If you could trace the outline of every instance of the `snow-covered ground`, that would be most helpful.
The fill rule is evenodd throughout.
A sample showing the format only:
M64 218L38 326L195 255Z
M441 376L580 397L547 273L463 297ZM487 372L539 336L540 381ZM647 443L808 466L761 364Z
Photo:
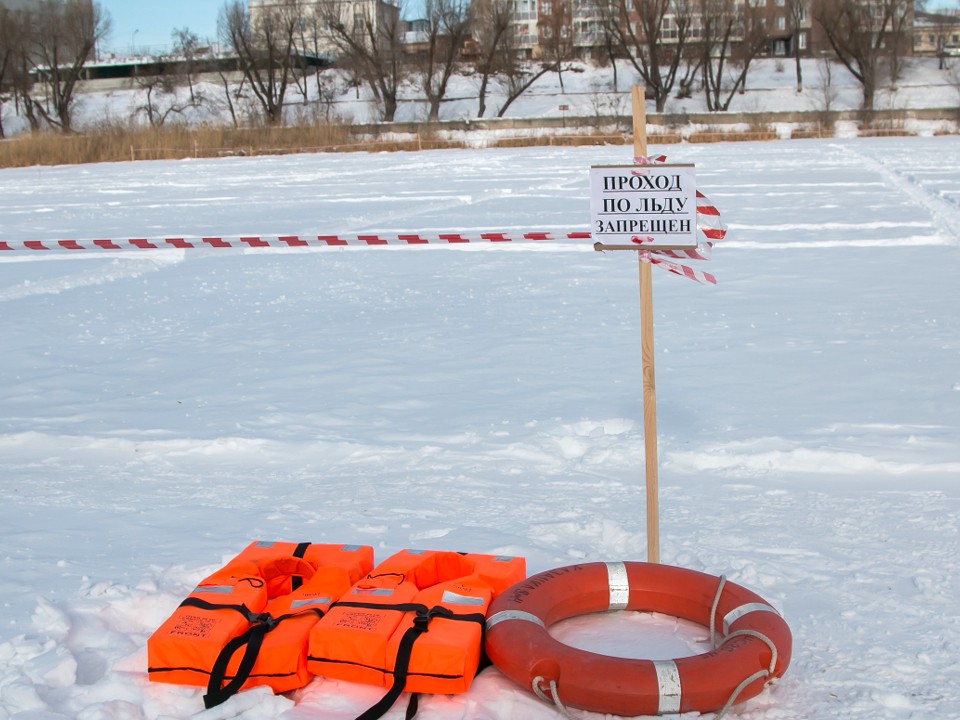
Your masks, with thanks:
M637 263L629 253L595 253L590 247L495 247L129 254L0 253L0 720L188 718L202 709L199 689L147 683L145 640L199 579L256 538L373 544L379 560L406 546L523 555L531 573L580 561L645 559L643 453ZM794 661L781 682L730 714L743 720L960 719L960 311L960 137L670 146L670 160L697 163L700 186L722 210L731 231L708 266L720 283L708 288L654 269L663 561L727 577L758 592L781 610L795 634ZM587 226L587 167L629 161L627 148L532 148L113 164L0 170L0 240L384 231L561 230ZM288 698L245 692L202 718L349 720L379 697L380 689L318 680ZM545 720L559 714L490 668L464 696L423 698L422 719ZM580 620L564 632L603 651L640 653L672 639L647 638L622 617Z

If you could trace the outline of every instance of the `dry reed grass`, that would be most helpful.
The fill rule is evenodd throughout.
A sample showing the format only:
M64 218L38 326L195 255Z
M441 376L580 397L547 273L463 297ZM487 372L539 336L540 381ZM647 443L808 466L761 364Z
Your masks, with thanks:
M85 163L233 156L271 155L297 153L370 151L389 152L469 147L467 141L441 138L436 132L427 132L408 137L369 139L358 139L348 124L320 123L281 127L236 128L225 126L189 126L175 125L158 128L146 128L118 123L106 123L86 133L65 135L53 132L40 132L0 141L0 168ZM490 142L495 147L616 145L631 144L632 136L626 133L606 134L559 134L501 137ZM780 135L759 123L748 132L711 130L693 132L684 140L693 143L770 140L778 139ZM658 145L684 142L679 131L649 134L647 144ZM868 127L861 130L863 136L890 136L911 134L901 127ZM820 127L815 130L798 128L790 134L795 138L830 136L829 132Z
M208 126L190 127L177 125L159 128L128 127L121 124L105 124L86 133L65 135L51 132L34 133L0 142L0 167L70 164L150 159L180 159L190 157L214 157L228 155L254 155L353 149L369 149L368 145L358 145L346 125L321 124L290 127L240 128Z

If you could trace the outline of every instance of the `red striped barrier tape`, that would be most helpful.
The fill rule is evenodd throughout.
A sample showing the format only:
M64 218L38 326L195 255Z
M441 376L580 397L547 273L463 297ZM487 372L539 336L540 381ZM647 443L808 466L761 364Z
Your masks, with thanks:
M510 243L576 241L589 241L592 235L586 231L554 232L545 231L518 233L497 232L463 233L415 233L300 236L296 235L215 237L194 237L103 239L31 240L19 242L0 240L0 252L39 251L98 251L222 248L242 249L275 247L290 248L321 248L355 246L369 247L388 246L414 246L431 244L450 245L473 243Z
M69 254L74 252L182 250L201 249L308 248L371 247L398 246L413 247L431 244L451 246L466 244L497 243L538 243L561 242L588 245L592 234L586 231L567 232L488 233L390 234L330 235L302 236L292 235L268 236L145 238L113 239L30 241L0 241L0 254L19 252ZM672 261L676 259L708 260L711 243L707 243L696 249L664 250L648 251L638 248L642 258L673 273L707 284L716 284L716 279L710 274L697 271Z
M517 243L566 242L586 245L593 238L588 230L565 231L495 232L386 233L313 235L309 236L289 235L217 237L181 237L112 239L0 241L0 255L10 252L51 252L195 249L309 248L406 246ZM709 260L713 242L724 239L726 231L718 210L701 192L697 191L698 233L701 241L696 248L643 250L641 238L634 238L641 259L675 274L703 283L716 284L716 278L711 274L694 270L673 260ZM638 164L655 164L665 162L665 155L647 158L634 158ZM598 244L597 249L605 249Z

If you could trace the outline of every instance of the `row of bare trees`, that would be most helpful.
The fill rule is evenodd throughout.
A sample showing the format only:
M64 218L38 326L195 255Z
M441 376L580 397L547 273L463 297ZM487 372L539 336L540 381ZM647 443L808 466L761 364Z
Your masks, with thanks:
M559 64L546 62L530 66L518 52L510 0L425 0L413 39L408 38L403 19L404 8L402 2L343 2L339 0L273 0L251 12L244 0L230 0L221 9L218 26L221 39L239 59L245 82L251 89L269 123L281 122L286 93L296 86L306 97L306 77L310 72L309 59L334 54L340 67L352 74L354 84L368 86L379 103L383 119L392 122L399 104L401 88L409 82L428 103L428 120L437 121L451 79L463 60L465 48L473 48L472 62L480 79L478 117L485 115L491 82L499 81L506 97L497 112L502 116L513 101L539 77Z
M727 110L735 94L744 89L751 62L769 49L771 30L767 24L766 3L741 0L597 0L605 44L611 55L628 58L654 101L658 112L662 112L670 95L688 96L695 81L700 80L709 110ZM904 53L910 41L908 23L922 3L911 0L782 0L783 14L793 32L797 92L804 90L798 34L811 26L810 18L821 28L837 58L863 86L863 108L873 109L881 61L888 59L894 80L900 72ZM562 0L569 5L575 0Z
M403 35L403 3L349 2L342 0L271 0L252 15L242 0L231 0L221 11L220 34L240 59L248 83L270 122L279 122L285 94L305 69L297 66L299 51L332 52L355 74L356 82L370 86L388 122L395 116L401 85L409 81L429 103L429 120L437 120L452 75L465 47L473 49L472 65L479 80L478 117L485 116L491 82L497 82L505 99L497 111L500 116L540 75L556 71L562 91L565 73L586 49L577 39L576 19L589 17L592 24L592 50L612 59L627 59L661 113L671 96L688 97L699 84L709 111L727 111L736 95L745 89L751 62L769 51L771 30L767 25L766 4L748 0L555 0L539 3L538 58L532 63L522 61L513 2L503 0L426 0L415 52ZM908 24L918 3L913 0L782 0L793 29L797 92L804 90L798 33L815 21L838 59L863 86L863 108L872 110L882 61L889 61L892 78L897 78L909 37Z
M521 51L514 2L507 0L425 0L413 40L406 36L403 3L374 0L263 0L252 10L245 0L226 0L219 13L218 34L237 60L243 79L239 91L224 80L225 95L235 122L238 116L230 99L245 91L268 124L281 124L291 91L306 99L314 82L317 96L325 94L320 73L315 70L320 57L336 56L340 67L352 75L352 85L370 87L386 121L393 121L403 87L410 87L428 102L428 120L437 120L452 77L468 49L472 71L478 79L478 117L484 117L493 84L498 85L499 116L544 73L557 72L559 82L585 50L577 41L576 19L590 18L593 50L610 60L627 59L660 113L671 96L688 97L699 84L709 110L726 111L737 93L744 91L752 60L769 50L770 36L762 4L753 0L555 0L539 3L538 60L529 63ZM35 11L9 11L0 6L0 103L12 101L34 130L46 125L67 132L72 129L71 108L84 65L109 29L109 19L96 0L43 0ZM888 61L892 78L897 77L909 39L907 25L918 2L911 0L782 0L795 31L815 20L839 60L863 86L863 109L872 110L883 63ZM164 112L181 111L184 105L161 110L154 101L154 92L173 94L165 79L137 79L146 92L145 112L152 124L163 123ZM176 32L177 52L188 61L199 40L185 28ZM797 90L803 91L801 67L795 45ZM189 104L199 102L191 83Z

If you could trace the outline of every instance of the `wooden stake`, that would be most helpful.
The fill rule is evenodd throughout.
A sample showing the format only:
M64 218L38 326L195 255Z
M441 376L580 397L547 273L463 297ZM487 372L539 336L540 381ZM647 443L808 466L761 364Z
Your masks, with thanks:
M658 471L656 392L655 374L653 297L652 290L652 263L644 261L638 253L639 261L641 339L641 361L642 367L646 486L646 509L647 555L648 562L659 563L659 516ZM632 101L634 148L634 157L647 157L646 119L644 91L643 87L633 87L632 92Z

